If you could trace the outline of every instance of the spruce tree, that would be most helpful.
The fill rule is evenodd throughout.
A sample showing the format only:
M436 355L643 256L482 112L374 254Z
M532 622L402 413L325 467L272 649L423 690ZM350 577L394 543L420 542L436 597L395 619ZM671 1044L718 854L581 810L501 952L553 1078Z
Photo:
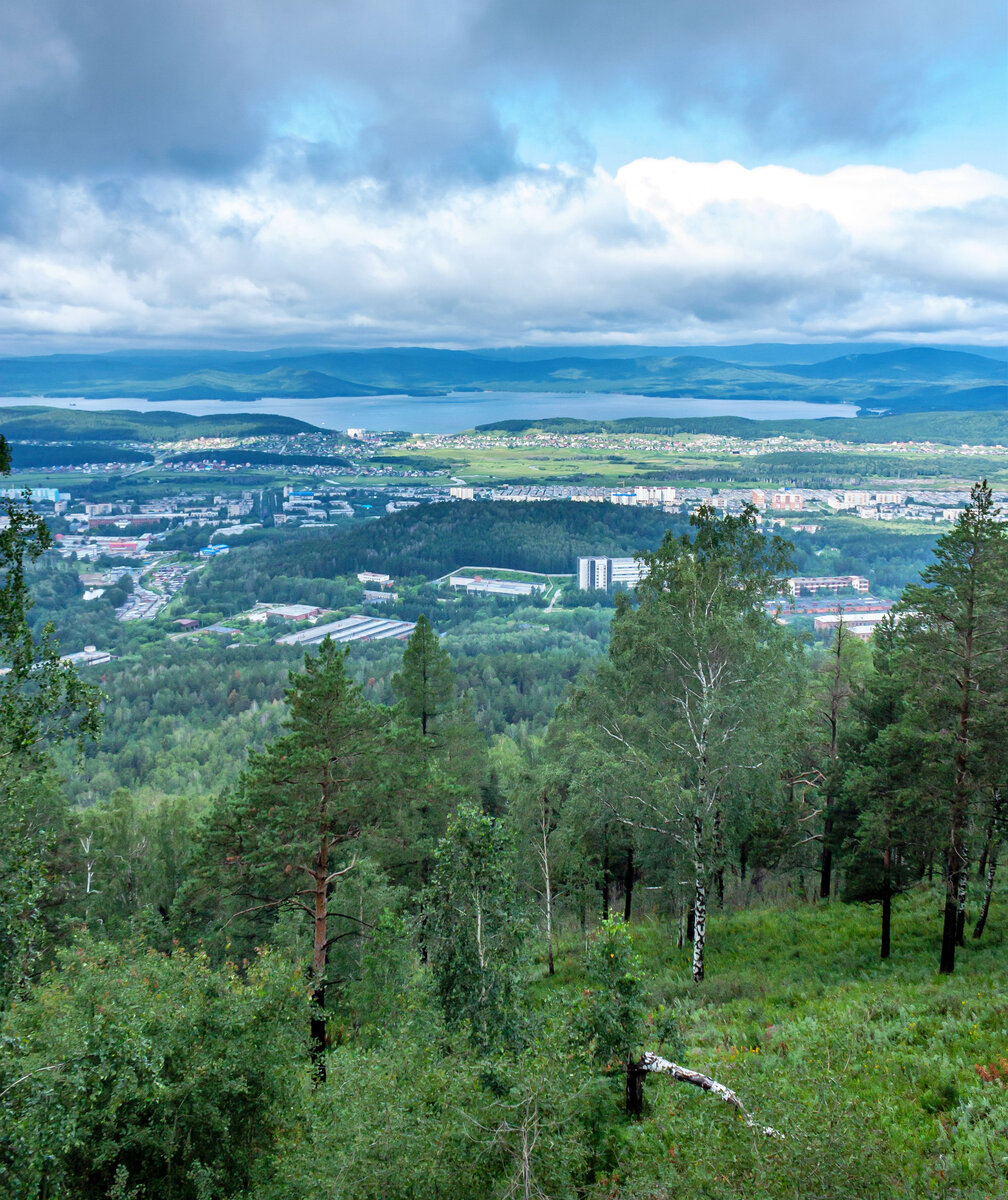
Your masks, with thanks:
M393 691L402 702L408 716L419 722L421 733L425 737L433 733L435 722L452 707L455 696L455 677L450 657L440 645L438 637L425 616L421 614L404 651L401 670L392 677Z

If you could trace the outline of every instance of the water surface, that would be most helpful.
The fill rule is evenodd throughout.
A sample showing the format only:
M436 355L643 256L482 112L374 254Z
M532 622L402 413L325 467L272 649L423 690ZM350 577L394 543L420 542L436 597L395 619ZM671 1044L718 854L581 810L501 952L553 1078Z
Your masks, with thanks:
M0 406L40 405L94 412L124 411L181 412L191 415L275 414L291 417L325 428L338 429L403 430L420 433L451 433L502 420L568 417L587 419L613 419L644 416L673 417L736 416L766 420L856 417L857 406L844 404L818 404L801 401L766 401L665 398L628 394L516 392L454 392L442 397L385 396L369 398L341 397L300 399L272 398L235 403L212 400L184 400L153 403L141 398L87 399L0 397Z

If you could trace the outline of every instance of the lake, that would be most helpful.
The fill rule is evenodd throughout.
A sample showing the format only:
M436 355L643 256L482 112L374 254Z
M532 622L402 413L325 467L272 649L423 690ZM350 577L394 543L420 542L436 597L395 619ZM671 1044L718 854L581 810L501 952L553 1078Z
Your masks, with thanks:
M384 396L371 398L343 397L301 399L273 398L235 403L210 400L158 402L129 398L120 399L0 398L0 406L41 405L90 411L173 411L196 415L247 413L284 415L330 429L403 430L420 433L451 433L506 419L557 417L600 419L646 416L676 417L737 416L766 420L856 417L857 406L841 404L818 404L800 401L701 400L621 394L586 394L490 391L454 393L441 397Z

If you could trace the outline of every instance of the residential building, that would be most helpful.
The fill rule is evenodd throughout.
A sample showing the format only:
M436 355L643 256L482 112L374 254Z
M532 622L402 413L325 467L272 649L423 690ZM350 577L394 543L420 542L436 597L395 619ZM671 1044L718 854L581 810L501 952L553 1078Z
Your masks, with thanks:
M814 595L820 592L828 592L837 593L843 590L852 590L859 593L867 593L869 589L869 582L867 578L853 575L832 577L793 577L788 582L788 589L791 595Z
M775 511L802 511L804 503L802 493L789 489L773 492L771 496L771 509Z

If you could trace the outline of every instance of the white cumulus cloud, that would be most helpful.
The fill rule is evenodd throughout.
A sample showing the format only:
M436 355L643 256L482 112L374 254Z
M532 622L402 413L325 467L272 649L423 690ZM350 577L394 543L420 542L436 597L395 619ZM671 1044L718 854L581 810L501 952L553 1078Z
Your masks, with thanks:
M389 198L383 187L366 179L332 182L263 167L233 183L149 177L116 190L80 183L23 185L16 216L0 225L0 336L11 349L48 334L54 344L124 341L470 345L617 341L664 342L886 338L957 341L1001 341L1008 317L1008 179L967 166L915 173L873 166L849 166L819 176L784 167L639 159L617 171L530 170L484 185L461 184L429 196Z

